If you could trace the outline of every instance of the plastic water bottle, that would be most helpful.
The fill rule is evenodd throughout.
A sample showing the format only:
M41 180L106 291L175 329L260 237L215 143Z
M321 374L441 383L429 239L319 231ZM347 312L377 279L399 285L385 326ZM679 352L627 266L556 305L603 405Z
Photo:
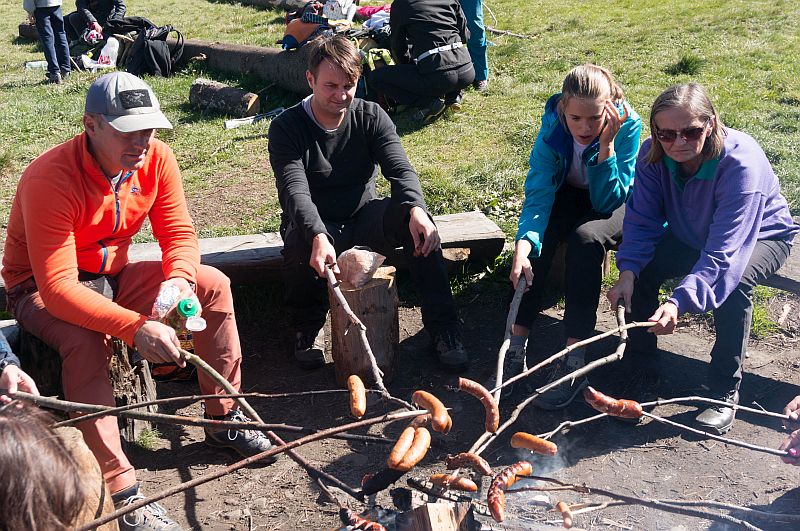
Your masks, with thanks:
M47 69L47 60L40 60L38 61L29 61L25 63L25 70L43 69Z
M172 324L175 329L182 349L190 352L194 352L193 338L192 333L199 332L206 329L206 321L198 315L200 312L200 305L196 299L192 298L186 298L179 301L176 307L176 321Z
M109 37L106 43L103 47L97 62L100 65L116 66L119 49L119 41L114 37Z

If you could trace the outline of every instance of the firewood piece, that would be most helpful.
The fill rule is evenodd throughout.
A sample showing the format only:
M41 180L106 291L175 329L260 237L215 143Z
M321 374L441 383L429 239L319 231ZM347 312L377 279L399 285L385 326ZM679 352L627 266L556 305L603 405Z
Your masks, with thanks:
M232 116L241 118L256 115L260 109L259 95L207 79L197 78L190 87L189 96L190 103L196 107L220 112Z
M458 520L453 510L453 505L448 503L429 503L396 516L396 529L399 531L459 531L468 529L468 520L467 515L460 513L461 520Z

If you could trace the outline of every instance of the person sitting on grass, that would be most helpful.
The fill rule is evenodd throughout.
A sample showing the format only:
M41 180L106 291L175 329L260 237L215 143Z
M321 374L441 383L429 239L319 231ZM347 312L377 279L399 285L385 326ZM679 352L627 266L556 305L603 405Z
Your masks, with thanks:
M22 174L12 203L4 249L2 273L10 309L21 327L59 352L62 362L62 382L66 400L112 406L116 405L108 370L112 352L110 336L119 337L149 361L183 364L175 329L150 317L157 296L166 288L179 291L180 299L197 296L208 328L193 335L196 353L238 389L241 381L241 352L229 279L216 269L201 264L197 236L187 208L177 161L169 146L154 138L155 130L172 128L151 88L142 80L126 72L114 72L97 78L87 91L82 133L38 156ZM77 424L100 466L115 503L120 507L142 499L135 471L122 449L116 417L94 418ZM272 447L264 433L250 430L206 430L206 443L250 456ZM180 529L157 505L150 504L118 522L122 529ZM130 262L127 255L133 239L147 219L160 246L163 260ZM248 421L228 398L205 401L206 417L222 420ZM202 394L221 394L225 390L205 374L198 375Z
M460 339L452 293L442 255L438 230L427 211L418 176L409 161L391 120L380 106L354 97L360 69L360 53L346 37L321 37L313 43L306 75L312 94L277 117L269 127L268 151L282 209L280 233L284 241L282 270L290 330L295 333L294 357L303 368L312 369L324 365L324 326L328 308L326 267L335 265L337 254L355 245L365 245L385 255L393 254L395 248L402 246L408 258L413 279L422 296L422 321L432 338L439 361L447 368L454 371L466 369L469 360ZM378 167L391 185L391 197L379 198L375 195Z
M96 31L102 38L104 29L108 20L124 18L126 11L126 6L124 0L76 0L76 10L67 15L67 35L70 42L80 38L83 33L88 30Z
M391 5L390 21L391 35L391 51L397 64L376 69L368 74L367 80L370 87L396 104L417 107L419 119L426 124L431 123L444 113L449 106L454 111L460 109L462 89L470 85L476 76L472 61L466 46L469 34L465 17L458 0L395 0Z
M641 119L626 101L622 90L608 70L591 64L574 67L564 79L561 92L550 97L545 106L541 127L530 155L530 169L525 182L525 199L520 217L510 278L515 290L522 277L527 285L512 332L511 345L505 359L504 380L517 374L526 367L525 348L532 323L542 308L543 293L556 249L563 242L567 243L565 293L564 332L568 346L587 338L593 333L602 282L602 264L606 251L617 246L621 240L624 205L632 185L641 129ZM585 379L565 383L540 396L534 403L544 409L565 408L587 383ZM553 381L584 366L586 349L576 349L553 367L548 380Z
M778 449L788 451L791 455L781 458L785 463L800 467L800 429L795 429L789 434ZM800 422L800 395L789 402L782 413L789 416L789 422L786 427L791 426L797 427Z
M671 86L655 99L650 114L651 137L644 142L636 167L636 185L626 207L622 243L616 257L620 278L607 295L614 308L622 298L634 321L653 321L652 328L630 330L626 356L657 361L657 336L674 332L680 314L713 312L716 338L707 375L709 397L738 405L742 371L752 317L752 289L780 268L788 257L792 240L800 228L794 223L777 178L762 148L747 134L724 126L703 87L694 83ZM695 418L701 428L721 435L729 430L736 416L733 407L711 406ZM659 303L659 289L666 279L683 276L665 303Z

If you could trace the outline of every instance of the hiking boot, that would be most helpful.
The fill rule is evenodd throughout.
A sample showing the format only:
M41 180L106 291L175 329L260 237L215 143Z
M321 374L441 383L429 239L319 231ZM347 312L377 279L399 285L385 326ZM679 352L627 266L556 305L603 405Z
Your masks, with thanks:
M510 346L506 353L503 366L503 381L506 381L512 377L517 375L528 369L526 361L526 354L525 345L520 346ZM487 381L485 387L490 390L494 389L497 385L497 375L495 370L492 375ZM502 388L501 399L504 397L510 397L513 393L515 383Z
M321 327L317 330L303 330L296 332L294 350L294 356L300 367L309 370L320 368L325 365L325 338L324 327Z
M422 108L418 111L417 118L427 125L433 122L441 116L447 108L444 102L440 99L436 98L429 103L426 107Z
M448 110L452 112L460 112L462 109L463 91L459 91L454 98L449 97L445 99L445 104Z
M696 421L700 428L718 435L722 435L731 429L733 423L735 418L735 412L734 408L720 405L712 405L697 416ZM739 394L737 390L733 390L719 395L712 396L712 398L736 405L739 403Z
M211 428L205 428L206 437L205 441L209 446L233 449L244 457L249 457L271 449L273 446L266 434L261 431L231 428L226 430L211 432ZM235 422L253 422L243 413L237 409L233 409L228 414L218 417L206 415L207 418ZM263 460L264 463L270 464L276 461L275 457Z
M455 330L449 329L444 329L433 334L433 346L439 361L447 371L458 372L463 371L467 369L469 365L469 358L461 340L460 334Z
M166 515L165 509L159 503L153 502L140 508L117 519L120 531L182 531L181 527ZM145 498L136 488L136 493L119 501L114 504L117 510Z
M488 80L475 80L472 84L473 89L478 92L484 92L489 89L488 88Z
M48 73L46 77L47 83L52 84L61 84L62 80L62 75L58 72L54 73Z
M545 410L555 410L562 409L568 406L574 399L588 384L588 380L584 377L580 377L577 380L567 381L556 387L538 396L533 402L535 406ZM553 368L548 378L548 384L560 379L569 374L584 367L585 364L583 352L577 352L584 349L578 349L569 354L566 359L559 360Z

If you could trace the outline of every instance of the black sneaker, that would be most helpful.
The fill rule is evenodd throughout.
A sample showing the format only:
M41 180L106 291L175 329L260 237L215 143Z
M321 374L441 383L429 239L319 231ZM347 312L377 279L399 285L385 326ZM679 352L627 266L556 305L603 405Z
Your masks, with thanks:
M320 368L325 365L325 337L324 328L322 327L317 330L302 330L295 333L294 356L300 367L309 370Z
M117 519L117 523L121 531L182 531L182 528L174 521L167 516L164 508L158 503L153 502L140 508ZM116 510L146 498L141 494L137 490L135 494L114 503Z
M425 125L432 123L444 113L447 107L441 99L437 98L429 103L426 107L422 108L418 111L418 117Z
M469 365L469 358L461 340L460 334L457 331L445 329L437 332L433 334L433 346L439 361L448 371L457 372L466 370Z
M504 360L502 379L506 381L512 377L517 375L528 369L526 361L526 353L525 346L510 346L506 353ZM497 376L496 369L486 382L485 387L490 390L494 389L497 385ZM501 399L510 397L513 393L515 384L511 384L503 388L501 395Z
M567 381L556 387L540 395L533 401L534 405L542 409L549 410L555 410L562 409L568 406L574 399L588 384L588 380L584 377L580 377L577 380ZM564 359L557 361L548 378L548 384L558 380L571 373L580 369L585 366L584 356L576 355L573 351Z
M62 75L58 72L54 73L48 73L46 77L47 83L52 84L61 84L62 80Z
M475 80L472 84L473 89L478 92L484 92L489 89L488 88L488 80Z
M696 421L700 428L714 433L721 436L731 429L733 423L735 418L735 409L732 407L728 407L720 405L712 405L697 416ZM735 405L739 404L739 395L738 391L734 389L725 393L715 394L712 398Z
M210 446L227 448L235 450L241 455L245 457L249 457L271 449L273 446L268 437L261 431L241 429L233 429L211 432L209 428L205 428L206 437L205 442ZM238 409L233 409L227 415L220 417L214 417L215 420L221 420L235 422L252 422L247 416ZM276 461L275 457L263 460L264 463L270 464Z

